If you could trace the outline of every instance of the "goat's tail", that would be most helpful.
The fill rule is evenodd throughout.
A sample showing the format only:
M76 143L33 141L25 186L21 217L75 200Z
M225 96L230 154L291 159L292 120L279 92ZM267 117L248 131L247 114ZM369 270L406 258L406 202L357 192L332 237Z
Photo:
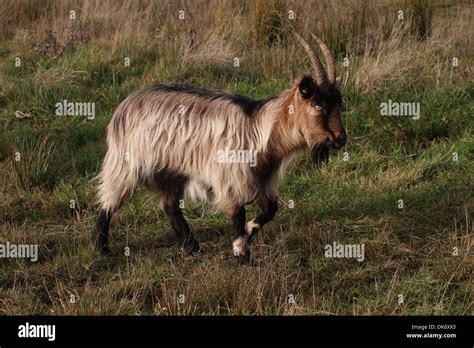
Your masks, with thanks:
M108 149L100 172L95 179L97 183L97 199L102 211L109 213L113 213L121 204L125 199L131 195L137 183L138 177L137 163L133 156L127 143L126 133L118 129L117 125L121 123L121 118L126 117L124 108L119 106L114 115L107 129L107 143Z

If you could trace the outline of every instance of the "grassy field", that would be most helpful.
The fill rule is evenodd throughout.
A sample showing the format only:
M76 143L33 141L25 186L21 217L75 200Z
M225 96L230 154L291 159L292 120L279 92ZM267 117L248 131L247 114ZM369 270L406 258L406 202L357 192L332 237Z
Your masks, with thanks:
M473 209L474 157L473 128L474 95L473 6L470 1L246 1L149 2L145 1L42 1L43 6L36 6L34 1L0 1L0 243L39 244L39 260L0 259L0 314L182 314L334 314L367 315L473 314ZM90 180L96 175L105 152L105 128L119 102L136 89L155 83L178 82L244 94L254 98L269 97L290 86L294 79L311 70L305 54L290 34L295 29L308 38L310 30L322 37L336 54L338 73L344 77L343 92L346 110L343 116L349 138L345 150L333 155L328 164L319 170L311 165L307 153L301 154L280 188L281 208L274 221L265 226L253 243L253 255L261 262L258 267L240 267L231 255L231 225L223 216L198 205L186 203L185 214L205 253L198 257L184 257L176 246L169 222L158 206L158 198L141 188L112 220L110 245L114 255L102 258L92 248L89 235L96 221L95 190ZM324 246L333 242L365 245L365 260L325 258ZM96 118L55 116L55 104L64 100L95 103ZM380 103L391 101L420 103L420 118L380 116Z

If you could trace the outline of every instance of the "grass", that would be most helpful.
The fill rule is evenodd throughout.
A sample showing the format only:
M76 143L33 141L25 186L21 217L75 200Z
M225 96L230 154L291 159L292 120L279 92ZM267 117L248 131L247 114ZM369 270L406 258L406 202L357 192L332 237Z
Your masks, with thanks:
M375 2L365 10L375 14L362 19L356 1L311 3L276 1L247 2L239 8L231 2L197 2L186 9L190 19L182 23L172 16L181 8L175 3L130 1L122 13L112 2L48 1L43 9L24 1L9 3L11 12L0 16L16 25L5 26L0 34L0 223L0 242L39 244L39 260L0 259L0 314L154 314L243 314L466 315L474 313L472 279L473 255L473 167L474 147L472 131L473 98L472 3L460 1ZM253 251L261 266L252 268L238 266L230 252L232 235L229 220L196 204L185 204L185 215L205 251L203 255L192 259L179 253L169 224L153 195L142 188L126 203L111 224L112 257L101 257L93 251L89 237L96 220L95 194L91 179L96 175L105 151L105 128L117 104L132 91L155 82L181 82L263 98L278 93L309 68L301 49L291 40L290 24L304 34L312 30L320 34L338 54L338 70L345 79L343 92L346 108L344 119L350 138L344 151L333 155L328 165L318 171L310 165L307 153L301 154L280 188L280 213L254 240ZM379 105L389 100L421 103L421 119L381 117ZM96 117L55 117L55 103L64 100L96 103ZM325 258L324 246L333 242L365 245L365 260ZM306 16L305 5L332 13L333 22L323 18L318 23ZM78 10L78 20L72 24L63 15L72 7ZM398 8L408 9L406 22L396 22ZM294 9L298 20L288 23L286 9ZM458 68L450 64L453 56L461 58ZM16 118L14 112L29 113L30 117ZM233 66L233 57L240 57L240 67ZM15 67L15 58L21 57L21 67ZM125 56L130 59L130 67L123 66ZM340 64L347 55L350 67Z

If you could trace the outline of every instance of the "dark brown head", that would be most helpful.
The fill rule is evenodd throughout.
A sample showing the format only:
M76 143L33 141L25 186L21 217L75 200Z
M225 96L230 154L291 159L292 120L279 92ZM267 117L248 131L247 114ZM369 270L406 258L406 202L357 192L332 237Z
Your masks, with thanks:
M313 76L304 76L298 84L298 90L296 97L297 101L295 107L295 116L298 127L305 140L307 145L311 152L311 156L314 163L319 164L328 160L329 148L338 150L344 146L346 141L346 133L341 120L342 108L342 98L340 90L341 78L336 76L335 66L335 62L334 58L325 44L312 34L313 37L320 47L326 59L327 65L327 73L318 57L305 40L297 34L295 35L307 52L311 60L313 69Z

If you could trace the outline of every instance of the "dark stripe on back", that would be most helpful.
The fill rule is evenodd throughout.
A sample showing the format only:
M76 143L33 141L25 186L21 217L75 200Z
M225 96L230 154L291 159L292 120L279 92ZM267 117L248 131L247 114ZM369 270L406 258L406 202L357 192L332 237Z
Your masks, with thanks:
M253 117L266 103L275 98L275 97L263 100L253 100L243 95L217 91L213 91L202 88L197 88L192 86L177 84L160 84L150 87L150 90L158 92L173 92L191 94L211 101L216 100L227 100L231 103L241 108L244 113L249 117Z

